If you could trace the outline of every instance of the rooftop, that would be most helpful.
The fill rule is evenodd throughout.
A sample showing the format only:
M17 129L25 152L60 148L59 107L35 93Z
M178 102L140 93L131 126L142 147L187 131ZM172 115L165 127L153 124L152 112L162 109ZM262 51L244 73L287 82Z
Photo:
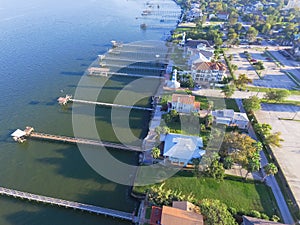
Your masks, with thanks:
M185 104L194 105L195 101L195 96L190 95L178 94L173 94L172 97L172 102L179 102Z

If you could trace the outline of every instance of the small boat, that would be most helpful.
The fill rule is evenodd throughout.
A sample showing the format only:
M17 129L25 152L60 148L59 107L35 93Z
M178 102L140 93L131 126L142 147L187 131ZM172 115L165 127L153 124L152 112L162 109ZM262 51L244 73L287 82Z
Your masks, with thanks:
M147 27L146 23L142 23L140 26L141 29L146 29Z

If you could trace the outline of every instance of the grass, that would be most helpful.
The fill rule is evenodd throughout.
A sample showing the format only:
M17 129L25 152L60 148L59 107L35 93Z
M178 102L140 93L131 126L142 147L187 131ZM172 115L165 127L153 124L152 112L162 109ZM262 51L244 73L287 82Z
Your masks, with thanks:
M272 89L276 89L276 90L279 88L271 88L261 87L247 86L247 88L249 91L260 92L267 92L271 89L272 91ZM289 90L292 95L300 95L300 90Z
M240 112L239 108L235 100L235 99L226 98L225 100L226 108L228 109L232 109L236 112Z
M229 177L223 181L219 182L211 178L203 177L198 178L184 175L182 172L165 181L164 189L171 189L176 190L182 192L182 194L188 196L191 192L198 201L204 198L217 199L224 203L229 207L233 207L239 211L249 212L252 210L256 210L260 212L265 213L269 216L272 216L274 213L274 209L277 208L275 200L270 188L262 183L257 183L252 181L242 182L240 178L231 179L234 177ZM141 193L145 192L145 191L151 187L146 186L144 187L134 187L134 190ZM161 184L155 184L155 186L159 186Z
M279 102L267 100L266 99L262 99L261 102L263 103L274 104L278 104L291 105L300 106L300 102L298 101L288 100L284 100Z

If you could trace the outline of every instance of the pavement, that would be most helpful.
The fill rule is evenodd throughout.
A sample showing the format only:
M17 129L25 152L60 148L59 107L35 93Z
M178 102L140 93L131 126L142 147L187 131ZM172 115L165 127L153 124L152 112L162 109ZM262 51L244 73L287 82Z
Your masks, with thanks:
M274 176L268 176L266 179L266 184L271 188L277 203L279 209L281 214L282 220L287 224L294 224L294 221L291 215L283 195L276 180ZM265 166L265 165L269 163L263 151L260 151L261 161L261 167ZM251 124L250 124L248 132L249 136L256 140L258 140L253 128ZM245 112L241 99L236 99L236 101L241 112ZM261 170L263 175L265 177L265 173L263 169ZM294 158L289 158L291 159L287 161L292 161L290 160ZM298 160L292 160L296 162ZM272 127L274 126L270 123ZM298 143L298 147L299 145L300 143ZM279 164L281 165L280 161ZM275 128L274 131L276 131Z
M293 74L300 80L300 68L299 63L290 59L287 59L279 53L279 50L287 48L286 46L252 46L252 44L250 48L246 48L246 46L242 46L229 49L226 53L227 56L231 54L233 55L233 59L230 63L237 65L238 67L237 71L235 71L237 78L239 74L247 74L248 77L253 80L253 84L254 86L274 88L279 88L292 89L297 86L284 72L289 72ZM263 62L265 69L259 72L262 74L259 77L254 68L248 61L244 53L246 50L252 57L252 58ZM268 56L263 54L266 47L271 54L285 66L283 67L278 67L272 59L270 60Z

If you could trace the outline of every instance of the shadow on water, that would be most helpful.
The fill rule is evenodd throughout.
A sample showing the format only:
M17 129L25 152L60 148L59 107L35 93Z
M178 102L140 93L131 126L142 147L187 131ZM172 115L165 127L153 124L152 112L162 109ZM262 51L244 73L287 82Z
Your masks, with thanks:
M54 98L49 101L48 102L44 101L33 100L28 103L30 105L34 105L32 106L36 105L40 105L51 106L58 104L57 99L58 98Z

